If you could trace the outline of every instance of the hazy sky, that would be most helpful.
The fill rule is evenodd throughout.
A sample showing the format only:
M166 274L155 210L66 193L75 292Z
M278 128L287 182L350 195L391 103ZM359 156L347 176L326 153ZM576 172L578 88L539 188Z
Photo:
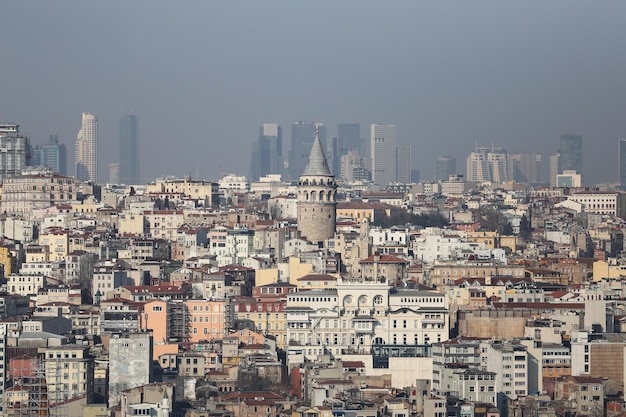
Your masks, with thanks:
M248 174L250 147L262 122L279 122L288 143L293 120L318 120L328 125L328 137L336 136L338 122L361 122L362 137L369 135L369 123L397 124L398 142L413 145L413 165L424 179L433 178L436 155L449 153L457 157L457 169L464 172L465 158L475 144L503 146L510 152L542 152L545 157L556 150L561 133L580 133L584 142L584 172L586 182L617 180L617 139L626 136L626 2L552 1L501 2L497 1L446 2L430 1L173 1L18 1L1 2L0 121L18 122L34 144L44 143L54 133L68 146L68 159L73 173L74 143L83 110L99 114L99 178L108 179L108 163L117 162L118 120L131 107L139 119L142 177L201 172L210 180L225 172Z

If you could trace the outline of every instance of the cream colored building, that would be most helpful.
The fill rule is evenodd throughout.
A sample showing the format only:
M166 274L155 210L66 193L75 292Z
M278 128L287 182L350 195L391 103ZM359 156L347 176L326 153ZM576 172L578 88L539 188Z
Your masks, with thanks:
M46 278L41 275L11 275L7 277L7 288L9 293L23 295L23 296L34 295L42 288L43 288L46 282Z
M65 230L59 230L41 234L39 237L38 243L42 246L48 246L50 255L48 259L52 262L57 262L65 259L65 257L69 252L69 231Z
M45 208L67 202L76 201L79 182L76 179L51 173L37 173L5 178L3 181L1 192L2 201L1 206L2 212L9 214L22 214L29 217L33 210Z
M219 184L214 182L189 180L191 179L159 179L154 183L146 185L145 194L183 194L187 197L194 199L204 200L208 200L208 207L215 208L219 205Z
M59 402L81 396L86 396L90 403L93 398L93 379L94 359L90 356L88 347L76 345L63 345L56 347L43 348L39 351L44 355L44 362L45 372L48 389L48 398L54 402Z
M142 214L126 213L121 213L119 219L119 234L143 234L147 232L147 221L146 217Z

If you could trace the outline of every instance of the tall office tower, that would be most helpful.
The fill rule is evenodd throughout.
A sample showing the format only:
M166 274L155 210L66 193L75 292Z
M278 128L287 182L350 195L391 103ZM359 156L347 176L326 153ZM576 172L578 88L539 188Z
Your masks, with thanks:
M282 129L277 123L266 123L259 128L259 133L258 142L253 147L254 157L251 168L251 178L256 181L261 177L271 174L281 174L283 166L282 149Z
M336 196L337 184L329 168L321 143L318 130L316 128L314 142L308 156L308 162L299 179L298 184L297 207L297 230L311 242L319 244L334 236L336 228Z
M330 164L332 173L337 177L341 171L341 162L342 156L346 155L350 152L360 153L361 140L360 135L360 123L343 123L338 125L338 134L331 144L330 148L331 152Z
M411 182L415 184L419 183L420 181L420 171L417 169L412 169L411 172Z
M358 151L350 151L345 155L341 156L341 164L340 173L341 179L348 182L362 180L371 181L371 174L367 168L367 162L365 158L359 155Z
M97 182L97 115L83 112L82 115L82 124L77 136L75 151L75 172L77 179L84 181L90 181Z
M35 166L43 166L48 168L61 175L67 175L67 154L66 145L59 143L58 135L50 135L48 143L40 146L36 147L36 158L38 158L38 164Z
M559 163L559 173L561 173L565 170L573 170L582 175L582 135L562 135L560 138L560 143L559 152L560 156Z
M136 184L140 182L139 163L139 150L138 127L138 120L136 116L132 114L128 114L121 117L119 124L119 181L124 184Z
M343 123L338 125L338 139L339 155L346 155L350 151L360 151L360 144L361 140L360 135L360 123Z
M396 147L396 182L404 184L408 184L411 183L411 146L407 145L400 145Z
M619 156L618 165L618 175L621 189L626 189L626 139L620 139L618 142L618 152Z
M20 175L22 171L30 162L29 153L30 147L28 138L19 132L19 125L12 123L0 123L0 178L5 178L13 176Z
M338 177L341 169L341 156L339 150L339 142L337 137L333 137L329 142L327 148L330 154L331 154L329 166L332 174Z
M437 158L436 164L436 180L444 181L448 181L450 175L456 173L456 160L453 156L447 155L442 155Z
M370 130L371 153L372 167L372 181L382 187L386 187L388 184L396 182L396 125L386 125L372 124Z
M478 182L491 181L491 175L487 158L488 148L476 148L474 152L471 152L467 159L466 176L468 182Z
M504 183L512 180L509 159L508 154L502 150L498 151L492 150L492 152L488 153L488 160L491 173L492 181L499 183Z
M512 179L518 182L530 184L535 184L539 183L539 166L542 160L541 154L533 153L518 153L509 155L511 166L511 171Z
M483 182L487 181L501 183L511 181L510 168L510 163L508 154L504 150L495 148L477 148L467 157L467 181L472 182Z
M312 148L316 133L316 123L305 121L299 121L292 124L291 149L289 156L289 172L292 179L297 179L303 172L307 164L309 153ZM326 126L319 124L318 129L319 138L322 144L326 144Z
M560 154L556 153L550 156L550 162L549 171L550 179L549 179L551 188L552 187L556 187L557 185L557 177L561 171L560 168Z
M109 164L109 184L119 184L121 183L120 178L120 164L116 163L111 163L113 164Z

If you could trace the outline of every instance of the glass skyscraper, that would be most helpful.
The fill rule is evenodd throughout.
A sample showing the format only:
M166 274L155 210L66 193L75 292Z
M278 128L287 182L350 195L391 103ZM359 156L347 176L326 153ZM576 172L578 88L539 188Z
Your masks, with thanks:
M120 120L119 125L119 179L122 184L138 184L141 180L139 170L139 154L138 131L138 121L136 116L132 114L122 116Z
M559 155L559 174L566 170L575 170L577 173L582 175L582 135L573 135L562 135L560 138Z

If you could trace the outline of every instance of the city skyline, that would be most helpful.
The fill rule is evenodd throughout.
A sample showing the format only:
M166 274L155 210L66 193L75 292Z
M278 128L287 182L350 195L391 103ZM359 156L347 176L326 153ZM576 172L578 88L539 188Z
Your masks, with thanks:
M397 143L413 146L413 166L421 171L423 178L432 178L436 155L452 155L460 162L475 144L496 142L513 153L555 153L561 133L574 132L583 135L587 183L617 181L617 161L603 162L626 132L624 117L626 85L620 81L626 62L619 50L626 31L619 17L626 12L624 3L598 5L564 1L495 6L487 1L461 5L425 4L403 1L385 7L386 19L379 19L382 5L370 1L314 4L247 4L252 19L239 19L241 11L230 4L210 5L195 1L183 11L165 3L163 9L141 0L128 5L122 17L114 3L76 6L73 2L63 1L39 5L37 12L22 2L7 3L5 13L16 17L0 26L0 34L10 40L1 85L10 102L0 104L1 119L21 124L33 143L44 143L51 132L68 139L76 135L75 115L85 110L99 114L101 145L100 176L105 177L108 164L117 161L116 140L119 115L131 106L141 118L143 138L150 138L150 148L143 149L140 161L144 178L202 172L208 180L242 165L240 150L249 147L251 133L268 120L286 127L296 120L322 120L329 128L328 137L334 137L330 127L349 120L365 126L380 121L398 126ZM168 34L151 22L161 22L164 16L181 29ZM83 27L94 13L116 23L116 30L100 22ZM19 37L26 19L38 30ZM330 30L312 30L315 22L323 22ZM50 18L58 23L53 30L44 30ZM160 51L166 49L174 54L165 61ZM262 23L278 18L280 26ZM77 61L77 50L85 55ZM311 25L301 23L304 15ZM40 68L48 68L43 78Z

